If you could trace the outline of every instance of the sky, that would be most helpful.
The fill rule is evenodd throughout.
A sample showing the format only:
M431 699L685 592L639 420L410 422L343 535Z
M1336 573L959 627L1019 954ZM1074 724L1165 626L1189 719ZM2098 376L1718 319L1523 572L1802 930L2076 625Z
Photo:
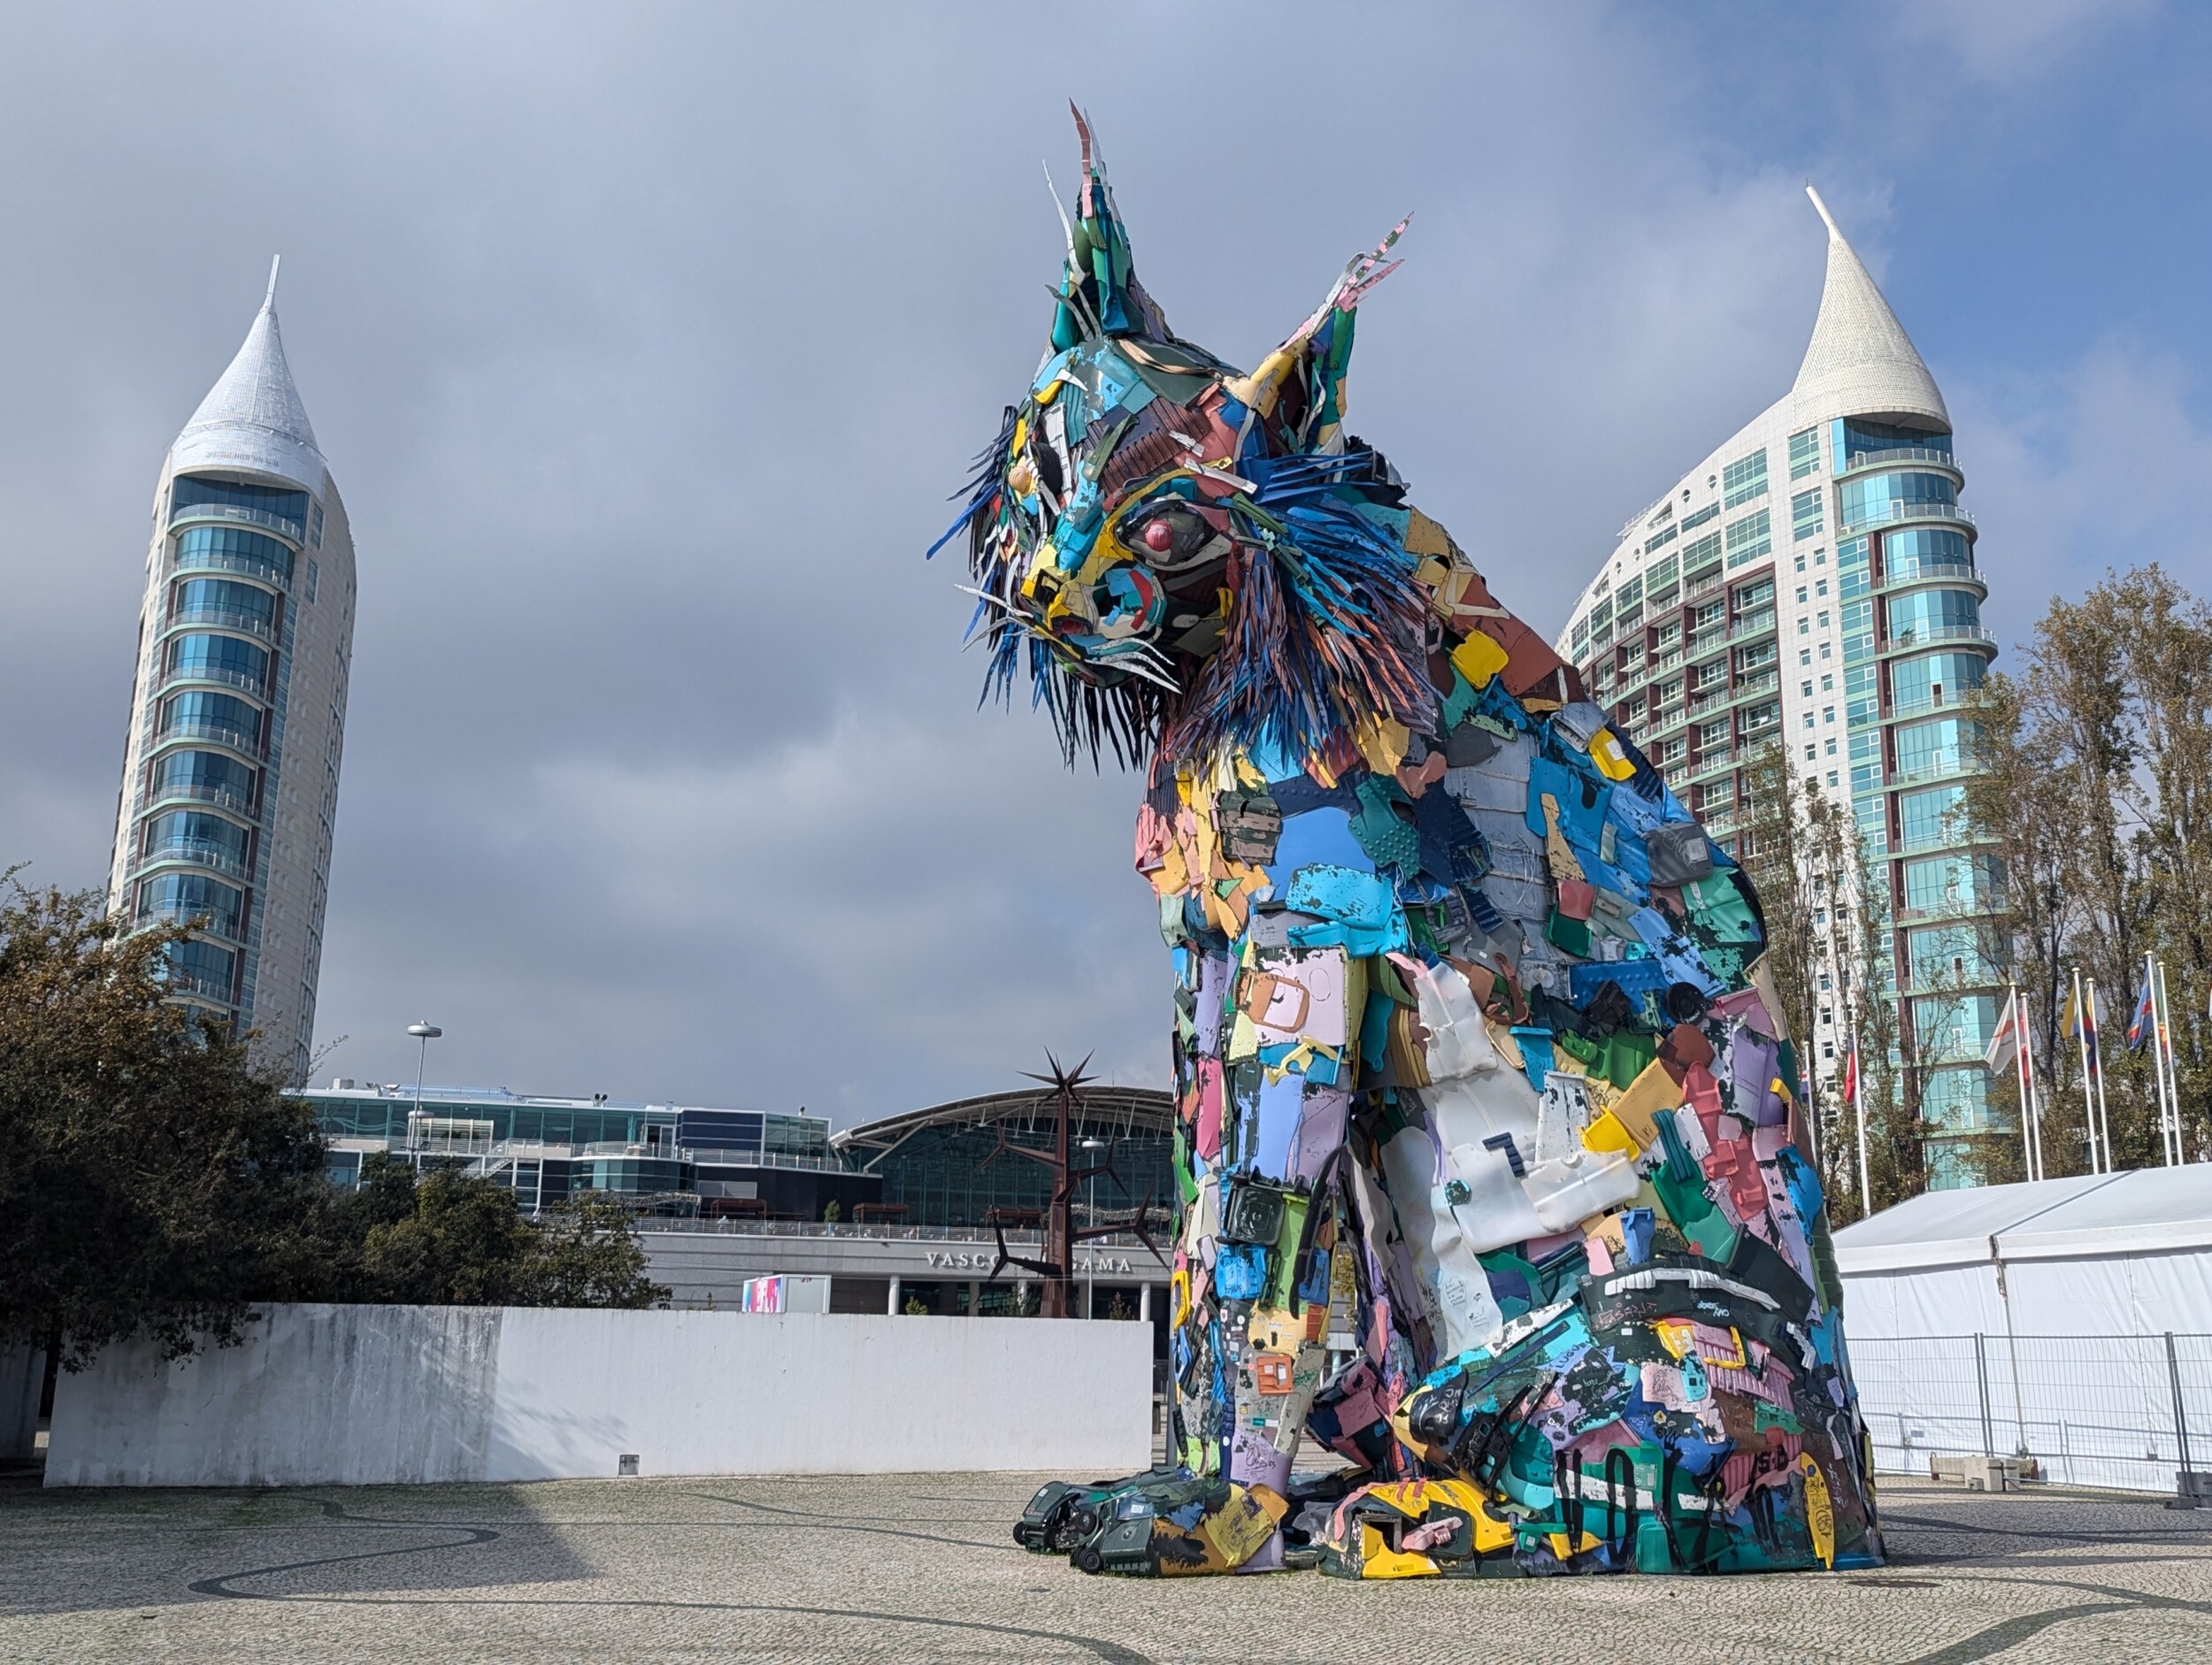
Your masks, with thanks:
M412 1082L411 1021L437 1022L431 1082L827 1114L841 1125L1019 1082L1052 1051L1125 1083L1165 1083L1170 979L1149 891L1129 868L1137 779L1063 765L1041 713L979 707L958 566L921 556L1042 349L1061 238L1040 164L1074 175L1071 98L1093 116L1144 280L1181 334L1248 364L1310 311L1346 258L1414 210L1404 266L1363 306L1351 415L1519 612L1550 633L1627 518L1790 385L1819 296L1825 237L1801 186L1816 182L1946 392L2002 641L2111 565L2155 559L2206 590L2200 483L2212 475L2210 8L2142 0L1984 0L1783 8L1764 4L493 5L15 7L0 30L0 864L64 888L103 882L113 830L151 491L165 448L240 344L277 252L289 362L353 523L360 595L316 1040L318 1077Z

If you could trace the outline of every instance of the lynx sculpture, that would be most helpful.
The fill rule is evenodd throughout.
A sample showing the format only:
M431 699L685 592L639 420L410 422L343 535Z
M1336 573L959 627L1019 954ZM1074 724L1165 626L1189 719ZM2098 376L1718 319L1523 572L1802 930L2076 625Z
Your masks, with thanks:
M1850 1385L1821 1188L1803 1147L1797 1069L1762 953L1765 931L1750 884L1544 641L1513 616L1378 451L1346 429L1346 377L1358 303L1387 273L1397 232L1348 265L1321 305L1248 374L1177 337L1141 285L1089 129L1079 119L1083 167L1047 357L984 458L961 518L996 692L1025 668L1069 757L1105 753L1149 771L1134 845L1174 963L1179 1220L1171 1279L1171 1464L1126 1481L1044 1489L1016 1536L1096 1569L1170 1575L1312 1563L1352 1577L1866 1567L1880 1561L1865 1438ZM1302 1438L1341 1454L1343 1473L1292 1482Z

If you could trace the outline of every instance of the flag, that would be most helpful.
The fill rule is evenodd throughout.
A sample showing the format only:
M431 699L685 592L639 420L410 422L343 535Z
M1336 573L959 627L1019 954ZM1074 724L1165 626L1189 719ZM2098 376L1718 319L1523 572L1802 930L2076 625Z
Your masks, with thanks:
M1844 1103L1847 1106L1855 1106L1858 1101L1858 1057L1855 1038L1855 1034L1848 1040L1843 1083Z
M2024 1003L2016 990L2009 995L1985 1051L1985 1063L1993 1075L2012 1068L2021 1048L2025 1017Z
M2126 1036L2126 1043L2130 1050L2139 1053L2153 1039L2156 1026L2156 1006L2150 958L2147 956L2144 977Z

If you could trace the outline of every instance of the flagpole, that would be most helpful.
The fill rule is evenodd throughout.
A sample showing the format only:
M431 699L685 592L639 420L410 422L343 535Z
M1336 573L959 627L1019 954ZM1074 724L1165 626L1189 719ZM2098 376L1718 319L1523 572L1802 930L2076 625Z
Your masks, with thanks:
M2037 1089L2032 1051L2032 1024L2027 1021L2028 1016L2024 1005L2020 1013L2022 1022L2021 1044L2024 1061L2024 1070L2029 1110L2034 1128L2035 1155L2035 1178L2039 1180L2048 1176L2041 1137L2039 1100Z
M2170 1111L2162 1046L2159 1040L2160 1021L2156 985L2156 967L2154 955L2147 950L2145 957L2145 975L2144 992L2148 1001L2154 1078L2157 1092L2162 1154L2165 1165L2174 1165L2170 1132Z
M1868 1133L1863 1102L1863 1073L1855 1032L1851 1043L1850 1075L1855 1119L1858 1162L1863 1206L1863 1218L1872 1215Z
M2170 1010L2164 965L2162 960L2156 963L2154 997L2155 1010L2155 1047L2166 1079L2171 1125L2171 1164L2181 1165L2186 1161L2183 1147L2177 1075L2175 1064L2170 1028Z
M2104 1152L2105 1172L2116 1172L2116 1155L2110 1133L2104 1078L2101 1065L2101 1037L2096 981L2092 974L2086 980L2088 994L2086 1029L2094 1070L2098 1116Z
M2017 984L2011 985L2005 1018L2014 1027L2016 1075L2020 1092L2019 1110L2026 1178L2032 1182L2036 1178L2036 1157L2031 1130L2027 1083L2019 1040L2025 1031Z
M2101 1171L2091 1076L2087 1035L2088 1029L2083 1019L2081 973L2078 966L2072 970L2071 1025L2078 1046L2083 1074L2082 1090L2084 1094L2085 1131L2092 1174Z

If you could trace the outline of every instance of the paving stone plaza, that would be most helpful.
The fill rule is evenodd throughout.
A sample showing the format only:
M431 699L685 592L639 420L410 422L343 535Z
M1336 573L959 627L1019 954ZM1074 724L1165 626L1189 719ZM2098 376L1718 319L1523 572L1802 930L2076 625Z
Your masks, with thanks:
M2081 1492L1987 1496L1892 1481L1881 1496L1894 1563L1880 1574L1355 1584L1311 1574L1166 1582L1094 1579L1014 1546L1007 1533L1033 1483L999 1476L657 1479L493 1486L184 1492L0 1491L0 1659L242 1660L319 1658L885 1661L1248 1661L1264 1635L1269 1660L1332 1661L1394 1659L2017 1661L2072 1659L2198 1661L2212 1655L2212 1513L2169 1513L2154 1500Z

